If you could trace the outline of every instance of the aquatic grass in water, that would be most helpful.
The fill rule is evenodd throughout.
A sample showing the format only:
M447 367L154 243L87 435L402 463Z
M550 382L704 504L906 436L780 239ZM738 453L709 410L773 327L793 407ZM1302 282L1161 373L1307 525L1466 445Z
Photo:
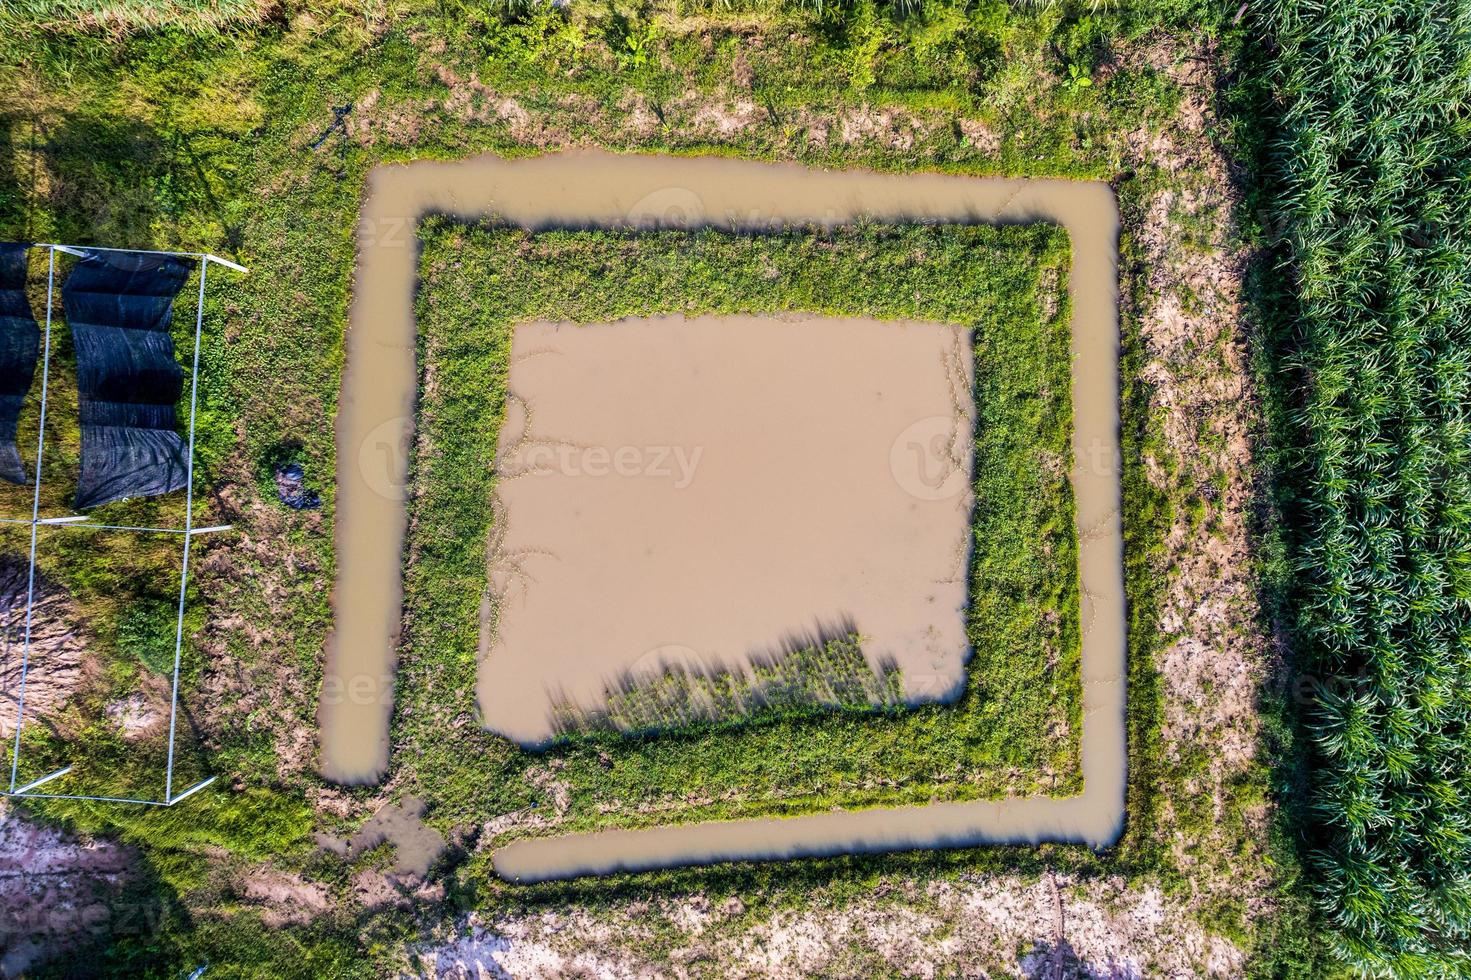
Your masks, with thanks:
M746 236L715 232L525 231L431 219L420 232L424 245L418 308L421 371L433 377L418 411L425 452L414 455L404 623L393 753L414 785L432 786L442 814L505 812L521 805L521 774L549 756L572 789L566 829L819 811L830 808L1033 794L1070 795L1080 788L1081 677L1074 521L1068 470L1071 429L1067 234L1054 226L878 226ZM973 647L965 689L954 703L856 710L785 702L782 711L715 719L681 702L681 691L637 692L617 706L626 725L659 732L578 731L540 756L468 725L447 741L435 717L472 716L491 484L512 324L540 319L590 322L674 312L690 315L793 311L935 320L972 326L977 364L975 398L989 424L976 433L971 602L965 631ZM710 802L645 813L615 803L683 797L695 786ZM619 277L604 274L611 256L619 262ZM686 711L696 724L671 725Z
M782 719L800 719L831 711L859 714L898 708L905 702L901 670L889 663L876 668L865 659L858 634L851 634L755 661L748 670L734 669L703 670L682 665L667 666L651 676L627 676L606 691L606 706L591 711L565 701L556 706L558 730L566 737L581 732L655 733L668 730L712 729L754 725Z

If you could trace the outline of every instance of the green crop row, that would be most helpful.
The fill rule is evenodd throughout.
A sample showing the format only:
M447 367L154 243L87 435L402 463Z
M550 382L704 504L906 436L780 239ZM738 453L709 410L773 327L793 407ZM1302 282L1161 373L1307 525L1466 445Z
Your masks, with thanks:
M8 0L0 12L0 21L13 28L36 28L53 31L77 28L115 33L142 30L167 26L202 33L232 24L253 22L266 16L272 5L262 0Z
M1293 440L1286 515L1294 545L1296 652L1312 697L1305 713L1310 793L1305 824L1321 902L1344 961L1363 975L1465 976L1471 965L1471 566L1471 210L1466 206L1471 162L1471 5L1457 0L1348 0L1333 4L1280 0L1267 9L1281 128L1272 150L1276 224L1292 279L1291 326L1279 364L1291 389L1286 418Z

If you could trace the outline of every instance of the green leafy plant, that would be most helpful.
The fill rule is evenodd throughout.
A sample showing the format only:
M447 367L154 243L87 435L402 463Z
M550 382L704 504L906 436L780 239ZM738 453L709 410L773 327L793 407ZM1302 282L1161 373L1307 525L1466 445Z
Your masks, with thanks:
M617 53L626 68L638 69L644 67L650 60L658 34L656 25L651 22L639 28L630 27L623 37L623 47Z
M135 658L147 669L155 674L166 675L172 670L177 631L176 606L162 599L145 598L137 600L128 606L119 621L117 628L117 642L120 649L126 656Z
M1075 93L1080 92L1085 89L1093 87L1094 82L1087 72L1074 62L1067 65L1068 76L1063 82L1063 86L1067 91Z

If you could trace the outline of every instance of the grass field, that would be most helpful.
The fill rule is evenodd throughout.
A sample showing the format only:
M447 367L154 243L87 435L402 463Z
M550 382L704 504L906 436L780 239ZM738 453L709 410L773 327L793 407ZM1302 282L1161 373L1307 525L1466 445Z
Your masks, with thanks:
M372 975L400 965L403 942L466 917L552 913L571 905L631 937L641 897L750 903L723 928L738 937L760 918L890 902L897 913L927 908L929 890L985 880L1029 887L1051 871L1070 880L1067 903L1104 905L1109 881L1169 904L1172 929L1197 930L1257 958L1261 975L1309 975L1319 960L1313 923L1300 906L1290 845L1265 862L1266 750L1224 770L1217 765L1219 691L1184 688L1160 665L1201 627L1172 611L1187 606L1190 561L1230 537L1241 472L1208 452L1221 406L1160 400L1170 377L1217 379L1229 372L1231 341L1168 348L1153 332L1167 303L1198 326L1220 300L1201 280L1157 275L1229 250L1230 201L1197 208L1227 182L1205 165L1211 146L1187 117L1201 86L1191 65L1217 71L1238 39L1226 11L1205 5L1007 5L736 10L585 6L509 14L451 2L362 8L287 4L272 21L218 32L165 28L129 38L19 25L0 44L17 82L0 93L0 228L7 237L214 250L251 265L251 276L211 294L205 353L202 477L209 519L236 523L240 534L204 545L191 643L191 750L222 782L193 809L158 818L96 806L28 807L35 816L138 845L143 875L130 899L147 926L103 936L98 970L165 977L210 960L210 976ZM1112 178L1124 213L1125 487L1130 609L1130 819L1121 847L1101 857L1073 849L975 851L677 873L520 892L488 883L479 837L491 814L552 805L546 774L474 729L439 724L469 711L475 611L426 585L426 567L464 578L484 574L471 549L421 536L410 580L410 636L394 733L402 762L385 791L330 789L315 776L312 735L332 574L332 432L361 180L378 161L491 150L518 155L577 143L680 152L718 152L836 166ZM903 786L873 785L892 761L852 752L845 801L1000 791L1012 776L992 767L975 783L932 771L923 733L955 738L963 758L1017 762L1030 780L1047 764L1044 705L1023 697L1012 744L928 709L892 718L789 719L692 738L708 785L787 788L785 732L881 730L921 775ZM315 850L310 834L356 826L381 800L441 781L427 816L453 843L413 916L365 903L354 880L387 866L382 849L349 864ZM597 801L673 797L675 742L589 739L560 750L571 824L647 819L598 812ZM708 266L687 266L682 282L713 311L752 299L839 309L861 296L898 314L903 295L876 296L859 256L777 288L756 274L761 255L802 248L801 235L753 243L712 239L698 249L728 249L743 292L723 292ZM145 576L167 576L169 555L87 564L78 551L47 566L77 591L91 644L122 683L137 668L116 618L123 597L142 596ZM241 877L270 866L328 894L332 912L269 930ZM434 243L504 275L512 232L435 226ZM579 318L646 309L652 268L597 311L543 282L519 295ZM485 516L433 469L468 465L446 456L423 469L424 513L471 529ZM271 464L298 459L325 501L321 512L294 513L275 503ZM832 800L820 754L803 746L790 798L805 808ZM607 239L554 236L537 240L589 275ZM81 762L122 785L144 778L105 738ZM1257 641L1247 612L1209 638L1213 659L1228 660ZM493 406L493 356L448 358ZM783 807L781 791L756 800L678 805L682 816ZM505 329L425 306L446 344L474 329ZM65 733L87 732L113 689L102 688L80 701ZM1003 606L977 614L1025 634L1028 622ZM856 939L848 950L861 972L888 970ZM846 240L856 250L879 238L923 233L870 228ZM941 307L972 295L951 282L925 298ZM668 923L646 943L657 954L683 941ZM924 273L898 261L872 272L875 282ZM1264 924L1259 895L1294 913ZM1046 592L1033 567L1004 569ZM999 249L1005 234L975 229L977 240ZM345 127L332 129L333 107L352 104ZM1184 940L1143 946L1183 956ZM1009 272L1028 282L1036 253ZM488 746L467 765L464 742ZM38 739L36 762L60 750ZM444 644L419 639L442 627Z
M259 0L163 0L20 0L0 13L0 25L23 31L61 32L79 30L115 35L168 26L186 30L202 35L230 25L257 22L269 14L270 8Z

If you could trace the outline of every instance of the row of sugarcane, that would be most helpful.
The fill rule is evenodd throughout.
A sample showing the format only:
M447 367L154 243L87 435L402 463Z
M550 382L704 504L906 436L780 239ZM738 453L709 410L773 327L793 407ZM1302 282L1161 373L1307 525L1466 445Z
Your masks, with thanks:
M1301 668L1321 681L1306 720L1311 742L1308 841L1319 897L1341 958L1358 974L1378 976L1471 976L1471 537L1471 3L1466 0L1278 0L1268 8L1282 126L1274 157L1278 212L1296 292L1290 369L1300 383L1291 417L1299 453L1291 470L1298 592L1296 642Z

